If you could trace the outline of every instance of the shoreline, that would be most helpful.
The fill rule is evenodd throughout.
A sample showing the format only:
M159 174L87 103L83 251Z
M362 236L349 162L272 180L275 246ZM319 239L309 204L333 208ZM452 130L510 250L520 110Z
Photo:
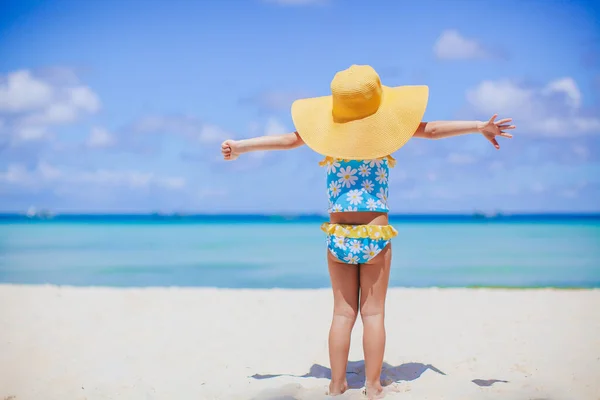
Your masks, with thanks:
M200 286L179 286L175 285L169 286L150 286L146 285L134 286L92 285L67 285L48 283L22 283L0 282L0 289L3 287L42 287L72 289L80 290L91 289L142 290L159 290L163 289L172 290L206 291L257 292L289 291L296 292L319 291L330 291L332 287L300 288L274 287L268 288L236 287ZM427 290L452 291L471 290L475 291L479 290L500 291L596 291L600 292L600 286L581 287L575 286L571 287L565 286L500 286L425 286L421 287L417 286L389 286L388 291L423 291Z
M329 220L329 213L273 213L269 214L261 213L219 213L207 214L188 212L176 212L118 213L79 213L46 211L41 213L28 213L0 212L0 224L21 223L156 223L190 224L223 223L235 224L244 223L272 223L276 224L297 223L321 223ZM389 219L395 223L535 223L600 222L600 212L584 212L578 213L558 212L538 213L516 212L486 212L475 211L471 212L441 213L389 213Z

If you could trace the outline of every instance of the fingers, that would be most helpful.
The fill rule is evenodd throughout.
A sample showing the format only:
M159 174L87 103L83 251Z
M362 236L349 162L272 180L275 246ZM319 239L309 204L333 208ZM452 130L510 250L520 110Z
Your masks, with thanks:
M498 128L502 131L509 129L516 129L516 126L514 125L498 125Z
M493 144L496 149L499 149L500 147L498 143L495 138L492 138L488 140Z
M501 120L500 120L496 122L496 125L501 125L506 124L510 122L512 122L512 118L506 118Z
M495 119L497 118L497 114L495 114L490 118L489 123L492 124L493 124Z
M231 148L227 142L224 142L222 145L221 151L225 160L230 160L231 158Z
M504 137L507 138L512 138L513 136L513 135L503 132L501 132L498 136Z

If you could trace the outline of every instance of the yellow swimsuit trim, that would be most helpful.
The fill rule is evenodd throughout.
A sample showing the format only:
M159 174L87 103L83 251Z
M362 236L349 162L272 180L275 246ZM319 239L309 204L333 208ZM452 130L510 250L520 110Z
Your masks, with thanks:
M350 160L336 158L328 156L326 156L323 160L319 162L320 167L321 166L325 166L332 163L337 160L348 161L352 161ZM380 158L383 159L387 159L389 167L395 167L396 163L396 160L390 155Z
M389 240L398 235L397 230L390 225L349 225L339 224L323 223L320 229L328 234L348 238L361 238L380 239Z

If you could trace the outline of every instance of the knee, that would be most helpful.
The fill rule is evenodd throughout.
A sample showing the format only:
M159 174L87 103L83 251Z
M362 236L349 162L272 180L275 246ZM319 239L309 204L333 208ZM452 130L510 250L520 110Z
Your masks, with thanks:
M341 306L338 306L334 307L334 316L340 317L346 319L352 323L352 324L356 321L358 313L358 310L349 305L345 305Z
M361 306L360 312L361 318L364 322L364 320L369 318L381 316L382 318L384 315L385 309L384 304L379 305L379 304L367 304L362 307Z

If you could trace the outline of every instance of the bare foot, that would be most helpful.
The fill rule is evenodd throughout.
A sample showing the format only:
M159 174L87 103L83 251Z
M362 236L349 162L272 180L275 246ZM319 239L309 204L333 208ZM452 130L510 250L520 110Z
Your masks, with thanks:
M363 394L366 395L369 400L371 400L382 399L385 395L383 388L379 382L378 384L372 385L367 385L363 391Z
M347 381L345 381L340 384L334 384L334 382L331 382L329 386L329 390L327 394L331 396L335 396L340 395L347 391L348 387L348 385Z
M384 387L380 385L368 386L363 390L363 394L370 400L374 400L383 399L387 394L392 393L407 392L411 390L410 385L402 385L395 383L393 383Z

